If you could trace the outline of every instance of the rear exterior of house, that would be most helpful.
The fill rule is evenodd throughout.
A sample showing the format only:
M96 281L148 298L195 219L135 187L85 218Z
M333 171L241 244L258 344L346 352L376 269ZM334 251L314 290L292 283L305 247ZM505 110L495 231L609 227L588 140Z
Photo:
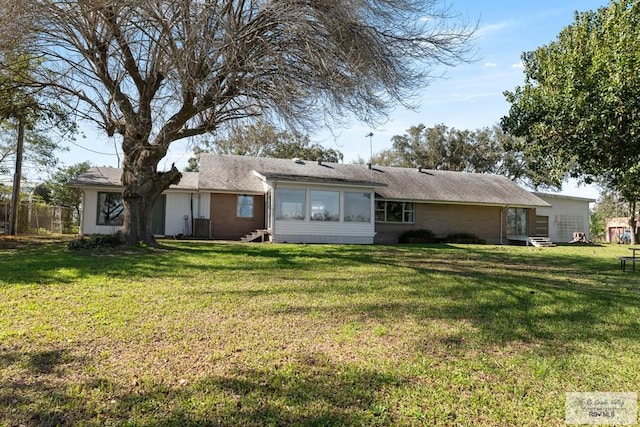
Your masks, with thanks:
M101 234L112 234L118 232L122 227L124 211L121 200L122 187L120 183L121 169L106 167L94 167L70 184L82 190L82 211L80 229L80 233L84 235ZM191 235L193 231L192 219L200 217L200 205L208 202L209 194L199 194L197 190L197 174L184 173L181 182L167 190L157 199L154 205L152 215L152 230L154 234L159 236L170 235Z
M481 239L491 243L500 243L500 227L503 227L503 236L507 236L503 208L494 206L473 206L449 204L413 203L412 209L414 214L414 222L398 223L380 222L376 224L376 243L397 243L399 235L408 230L427 229L432 231L437 237L444 237L461 232L474 234Z
M502 176L444 171L313 162L296 159L275 159L228 155L202 154L200 173L185 173L180 184L167 190L154 206L154 232L158 235L191 236L235 241L259 229L262 237L274 242L303 243L348 243L352 244L397 243L400 235L407 230L429 229L439 237L457 233L471 233L490 243L507 243L512 239L522 239L536 231L536 210L550 205ZM83 189L84 197L81 234L111 233L117 231L122 223L117 220L121 170L109 168L94 168L73 184Z
M345 165L325 164L294 159L274 159L240 156L206 155L201 156L200 179L200 190L211 193L211 215L214 238L238 239L254 230L267 230L270 241L284 243L341 243L370 244L374 242L375 230L373 205L374 191L380 184L371 182L367 177L363 178L361 167L355 172L346 170Z
M539 193L533 193L546 202L551 206L538 208L536 212L536 222L535 235L539 235L548 236L551 241L558 242L569 242L573 239L574 233L584 233L587 240L591 240L590 229L590 204L596 201L593 199L553 194Z

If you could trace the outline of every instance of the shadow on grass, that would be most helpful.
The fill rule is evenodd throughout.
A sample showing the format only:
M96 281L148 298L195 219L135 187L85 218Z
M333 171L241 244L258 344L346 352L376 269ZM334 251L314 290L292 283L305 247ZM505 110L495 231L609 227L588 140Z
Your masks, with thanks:
M315 314L319 310L315 302L329 296L332 302L324 308L333 315L348 318L376 319L391 325L399 319L463 321L469 322L477 332L477 340L494 346L512 342L540 342L551 352L569 351L589 340L608 342L617 339L640 339L639 323L619 314L635 310L640 304L640 281L630 281L634 274L618 272L615 261L590 256L583 250L580 255L518 249L495 249L479 246L428 245L422 246L357 246L255 245L169 242L161 249L141 249L100 253L68 253L61 246L27 250L0 259L0 286L24 283L44 284L73 282L85 276L101 275L126 280L141 278L179 278L192 282L194 274L202 273L209 276L219 273L233 272L237 287L191 286L187 289L177 288L171 292L188 294L191 299L205 294L211 298L256 299L263 298L273 314ZM244 286L243 279L268 277L265 287ZM340 272L352 267L356 272L353 278L336 278ZM60 274L61 269L73 270L73 274L66 276Z
M0 380L0 405L11 410L0 412L0 424L32 426L111 425L172 426L191 426L214 425L228 426L297 425L388 425L394 423L384 403L384 394L389 388L400 387L407 381L398 377L364 369L349 364L339 365L331 364L323 354L303 355L296 361L283 366L260 369L239 369L228 375L208 375L192 383L186 381L169 385L161 381L145 381L131 385L102 378L85 378L78 381L78 375L72 375L73 380L61 381L61 370L82 372L83 367L65 355L64 351L54 350L51 355L45 355L44 373L41 366L24 367L25 360L42 358L40 354L0 352L0 360L6 368L19 367L20 375Z
M592 342L609 343L618 340L640 341L640 325L635 314L640 304L639 285L606 259L572 254L568 255L515 250L510 252L478 247L437 246L347 247L288 245L261 246L204 244L167 244L167 248L103 253L67 253L61 245L15 250L0 257L0 286L65 284L75 282L84 277L103 276L127 279L181 277L183 285L168 290L189 300L206 294L211 302L202 310L210 310L220 298L233 299L243 314L265 316L264 328L268 328L268 316L317 316L320 309L333 327L360 321L385 326L391 331L398 322L410 321L419 327L426 324L443 325L451 330L434 336L416 333L410 342L416 355L448 356L454 357L513 343L533 343L536 354L560 356ZM41 348L36 351L0 349L0 408L0 425L103 425L108 424L155 425L356 425L395 424L384 398L412 380L344 363L330 363L324 354L304 354L280 364L251 369L245 364L232 372L205 374L193 383L166 384L169 379L157 378L132 384L125 379L102 378L87 368L94 363L71 355L85 351L81 348ZM228 279L238 287L191 283L194 273L235 273ZM248 276L266 279L257 286L240 282ZM351 268L353 276L339 274Z
M22 352L16 350L12 351L0 349L0 367L3 372L0 376L0 408L5 408L5 411L0 411L0 425L50 426L67 425L65 415L56 410L48 411L47 406L55 406L67 400L64 388L59 385L59 381L50 381L51 378L59 378L62 368L73 362L73 358L64 349L56 349ZM6 376L9 370L13 375Z
M210 242L166 242L158 248L115 248L75 251L67 251L63 243L33 244L0 255L0 287L21 284L40 285L73 283L79 279L100 275L112 278L136 279L166 277L188 277L198 272L210 273L219 271L256 272L268 272L304 269L321 263L339 265L368 264L376 260L360 247L341 249L317 246L310 253L307 245L262 245L230 244ZM67 270L68 274L60 274L61 270Z
M447 248L446 254L440 256L429 248L391 248L406 253L402 256L380 257L375 262L392 267L412 269L414 273L402 275L402 283L394 283L394 277L376 277L376 285L367 287L344 283L333 283L331 289L322 289L323 293L347 294L374 292L379 297L372 301L349 301L332 305L329 309L337 316L352 316L362 320L375 319L392 327L397 320L410 318L418 323L428 320L460 321L469 323L474 331L465 337L451 336L444 339L457 343L456 347L470 347L499 346L511 343L538 344L543 353L558 355L580 350L584 344L591 342L612 343L620 339L640 341L640 323L632 314L640 305L640 282L619 271L606 259L595 259L589 256L536 254L501 254L478 248ZM296 312L306 314L317 313L316 305L299 305L274 308L274 313L283 314ZM310 294L315 290L303 290Z

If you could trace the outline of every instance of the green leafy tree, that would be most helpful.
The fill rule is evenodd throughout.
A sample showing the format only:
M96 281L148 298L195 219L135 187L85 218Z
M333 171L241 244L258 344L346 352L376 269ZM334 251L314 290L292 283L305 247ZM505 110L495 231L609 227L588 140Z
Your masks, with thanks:
M415 167L419 166L432 169L498 174L506 176L510 179L533 188L544 187L555 187L554 183L537 168L532 167L533 163L522 151L517 151L512 148L519 145L521 141L510 135L506 135L499 126L482 128L474 131L451 128L441 124L428 128L421 124L409 128L405 134L392 137L392 148L378 153L374 158L374 164L403 167Z
M637 69L640 62L640 3L636 1L612 1L609 6L593 11L576 14L574 23L563 29L555 41L523 55L526 79L525 85L505 94L511 105L509 115L502 119L503 128L510 133L525 138L521 148L549 170L553 179L560 182L566 175L583 178L587 182L598 181L615 190L631 203L640 198L640 119L640 74ZM635 209L631 209L629 224L635 226Z
M26 129L24 135L23 161L39 172L45 172L54 168L59 160L57 154L65 149L57 138L48 133L48 126L41 123ZM6 120L0 123L0 174L9 174L14 167L17 148L17 124L11 120Z
M606 229L605 218L599 213L593 210L590 214L590 233L591 239L595 241L602 242L606 240Z
M607 218L634 217L633 213L636 209L638 202L636 201L629 201L618 192L607 188L603 188L592 212L592 220L601 220L603 230L605 227L605 221ZM630 226L630 229L634 229L635 224Z
M87 1L23 0L12 19L19 20L32 36L30 48L49 67L32 82L48 89L55 97L74 109L80 118L94 121L109 136L121 136L123 153L122 198L125 208L123 234L126 243L155 243L151 229L151 210L156 197L182 177L177 168L158 172L158 166L173 142L215 131L236 120L256 118L281 119L300 126L313 126L323 122L340 123L349 117L373 123L399 103L412 106L411 94L431 80L431 64L454 64L467 58L474 29L458 19L435 0L298 1L178 0L160 2L149 0Z
M613 190L607 189L603 189L600 193L599 197L592 210L603 218L626 217L630 215L629 209L630 209L629 203L620 196L620 194Z
M23 161L27 160L40 167L53 167L58 160L53 153L61 147L51 136L51 132L55 129L65 132L74 132L75 124L71 122L65 110L55 103L43 102L39 92L39 88L30 86L31 79L41 65L30 56L23 53L23 50L13 47L17 50L0 50L0 172L8 173L7 159L14 159L15 168L13 181L12 206L9 225L9 234L17 234L19 210L18 205L23 168Z
M81 212L82 192L78 188L70 187L69 182L75 179L83 173L88 171L90 167L90 162L82 162L70 166L59 168L44 184L48 196L48 200L51 204L65 208L62 214L63 232L70 233L77 227Z

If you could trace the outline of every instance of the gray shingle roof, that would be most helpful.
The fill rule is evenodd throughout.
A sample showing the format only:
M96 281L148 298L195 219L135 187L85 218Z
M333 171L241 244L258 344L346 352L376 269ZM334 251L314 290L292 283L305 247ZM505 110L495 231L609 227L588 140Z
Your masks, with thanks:
M366 165L326 163L320 164L314 161L303 161L230 155L201 154L199 173L184 172L181 182L172 189L264 194L263 178L294 182L340 184L374 188L379 197L392 200L503 206L536 207L549 207L550 205L535 195L523 189L505 177L496 175L402 168L374 166L371 170ZM94 167L70 184L74 186L93 186L120 187L121 169L106 167Z
M121 187L121 181L122 169L110 167L92 167L85 173L80 175L77 179L70 181L69 185L76 187L90 187L94 186L101 187ZM171 185L170 189L189 190L198 191L198 173L190 172L182 172L182 178L178 185Z
M202 154L200 160L200 188L204 190L264 193L263 181L257 177L256 173L268 179L275 179L291 181L335 183L357 185L365 185L369 187L381 186L385 184L371 181L371 173L366 166L329 163L318 164L314 161L295 161L291 159L280 159L230 155Z
M203 154L201 157L200 190L244 192L264 192L263 184L254 172L267 178L303 182L319 182L375 186L377 195L385 199L442 203L455 203L485 205L535 207L549 207L547 203L503 176L445 171L388 167L375 167L371 170L365 165L325 163L321 165L314 161L304 161L296 162L290 159L276 159L229 155Z

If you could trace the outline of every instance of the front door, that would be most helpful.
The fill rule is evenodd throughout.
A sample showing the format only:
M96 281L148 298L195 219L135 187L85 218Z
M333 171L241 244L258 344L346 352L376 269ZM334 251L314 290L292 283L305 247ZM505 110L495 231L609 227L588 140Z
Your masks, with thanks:
M153 235L164 236L165 234L166 205L166 194L161 194L154 203L152 210L152 214L151 227Z

